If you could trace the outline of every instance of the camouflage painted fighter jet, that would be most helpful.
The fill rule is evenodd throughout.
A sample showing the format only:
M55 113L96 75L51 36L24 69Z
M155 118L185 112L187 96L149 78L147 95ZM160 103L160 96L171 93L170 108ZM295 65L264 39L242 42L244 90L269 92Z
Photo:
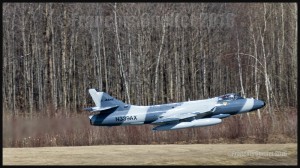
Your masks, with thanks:
M89 89L89 92L96 106L83 109L93 113L94 114L89 116L91 125L98 126L110 126L133 125L152 124L157 126L152 129L157 131L168 130L174 130L186 128L210 126L218 124L222 122L222 119L234 115L253 111L261 108L265 106L265 102L263 101L251 98L244 98L235 93L226 94L221 96L203 100L190 101L175 103L146 106L139 106L126 104L121 101L114 98L104 92L98 92L94 89Z

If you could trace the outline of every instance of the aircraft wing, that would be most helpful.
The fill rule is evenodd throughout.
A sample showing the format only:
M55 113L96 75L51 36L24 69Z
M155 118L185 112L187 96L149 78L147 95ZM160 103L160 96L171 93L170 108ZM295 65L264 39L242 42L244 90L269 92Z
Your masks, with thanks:
M217 99L210 99L212 100L208 100L197 102L197 104L191 105L191 104L180 106L178 107L180 108L175 108L162 115L159 119L151 123L154 124L160 124L174 122L181 122L181 120L192 118L194 117L198 119L202 118L210 114L212 114L215 109L215 104L216 106Z
M179 122L181 120L190 118L195 117L198 119L202 118L208 115L214 113L211 111L207 111L209 112L202 112L204 113L197 112L187 113L179 115L175 115L171 117L164 117L160 118L157 120L151 123L154 124L168 123L173 122Z
M195 112L191 113L188 113L175 115L168 117L164 117L160 118L157 120L151 123L156 124L162 123L173 122L178 121L184 119L193 117L198 116L196 115L200 112Z
M162 123L175 122L181 120L178 118L161 118L153 122L151 123L153 124L158 124Z

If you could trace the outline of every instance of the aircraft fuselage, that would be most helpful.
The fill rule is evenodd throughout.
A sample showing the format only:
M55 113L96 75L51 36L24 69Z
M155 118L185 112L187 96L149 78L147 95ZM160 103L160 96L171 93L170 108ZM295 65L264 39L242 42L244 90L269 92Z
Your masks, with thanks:
M205 101L210 101L210 98L205 100L200 100L183 102L158 105L147 106L143 106L129 105L121 106L115 109L103 111L99 114L93 115L90 116L90 124L97 126L110 126L129 125L133 125L150 124L159 119L161 115L170 113L170 115L177 113L185 113L194 112L201 108L201 107ZM262 101L251 98L240 98L233 100L224 100L220 97L216 97L211 99L217 99L217 103L216 103L212 112L203 118L225 118L233 115L251 111L256 110L264 106L266 104Z

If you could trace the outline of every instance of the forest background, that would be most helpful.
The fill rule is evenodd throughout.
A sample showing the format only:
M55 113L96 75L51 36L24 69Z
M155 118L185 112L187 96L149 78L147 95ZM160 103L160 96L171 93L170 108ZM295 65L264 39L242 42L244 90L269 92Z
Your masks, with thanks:
M2 70L3 140L3 147L23 147L114 144L153 144L176 143L284 143L297 141L297 12L297 3L2 3L3 63ZM209 98L232 92L239 92L242 96L263 99L267 105L261 110L224 119L222 123L216 126L172 131L152 132L152 125L113 127L95 127L89 125L88 112L82 111L84 107L95 106L88 92L88 88L97 88L127 103L138 105L151 105Z

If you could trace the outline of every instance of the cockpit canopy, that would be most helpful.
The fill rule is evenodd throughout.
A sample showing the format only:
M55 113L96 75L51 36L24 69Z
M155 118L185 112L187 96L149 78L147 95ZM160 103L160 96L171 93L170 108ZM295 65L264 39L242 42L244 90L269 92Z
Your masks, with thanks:
M236 93L229 93L221 96L219 96L219 100L232 100L243 99L245 99L238 94Z

